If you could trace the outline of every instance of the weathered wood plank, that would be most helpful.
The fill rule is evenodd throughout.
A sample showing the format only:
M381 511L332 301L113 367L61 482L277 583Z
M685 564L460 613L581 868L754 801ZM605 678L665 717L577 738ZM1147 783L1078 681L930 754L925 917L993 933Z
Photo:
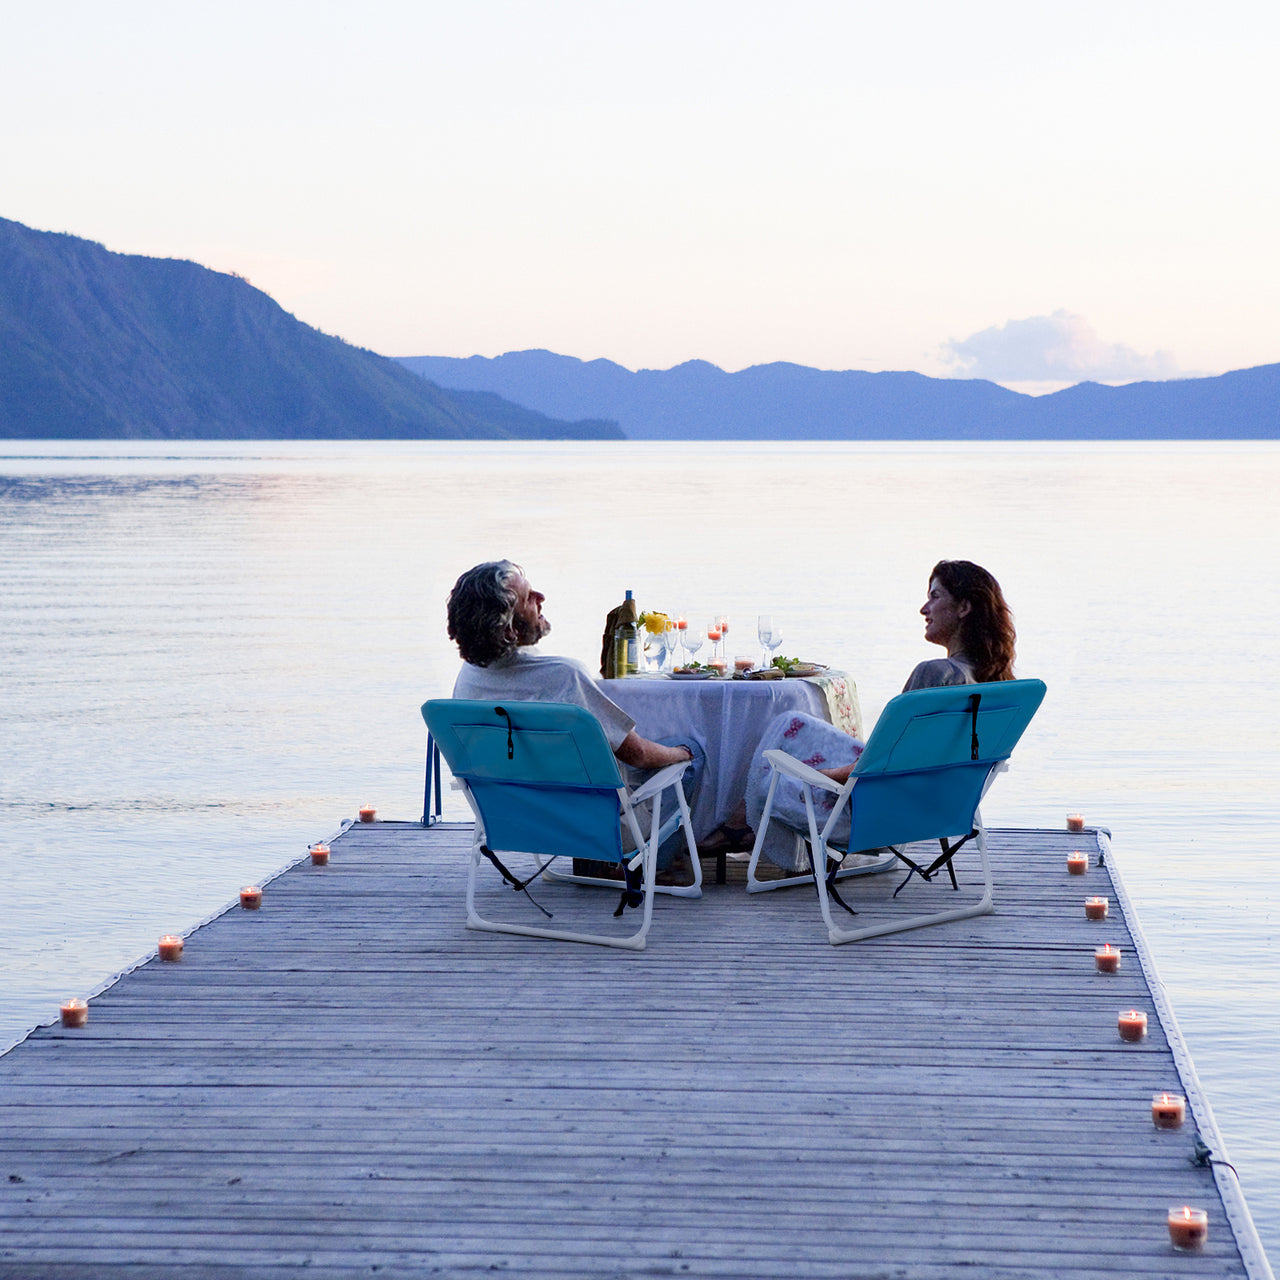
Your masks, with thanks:
M494 1268L547 1277L626 1275L951 1277L1264 1276L1238 1248L1212 1171L1189 1163L1194 1126L1167 1134L1150 1126L1150 1093L1179 1086L1180 1071L1105 867L1068 878L1064 855L1082 839L1048 831L997 834L997 915L831 949L809 889L746 897L740 863L699 902L659 899L648 951L637 955L465 931L460 895L469 828L377 824L343 834L326 869L299 864L268 884L262 912L229 911L191 936L181 965L152 960L94 999L85 1030L42 1029L0 1061L0 1278L235 1276L469 1275ZM1203 1254L1174 1257L1162 1223L1166 1205L1190 1201L1209 1206L1214 1226ZM551 885L538 896L597 928L613 906L609 893ZM848 895L867 917L894 909L892 875L851 882ZM1126 1046L1115 1033L1116 1010L1133 1005L1153 1015L1147 1041ZM1125 949L1121 974L1096 975L1091 952L1104 939ZM1113 917L1101 925L1083 920L1083 896L1113 894ZM950 889L912 884L909 910ZM494 888L485 894L508 913L528 904Z

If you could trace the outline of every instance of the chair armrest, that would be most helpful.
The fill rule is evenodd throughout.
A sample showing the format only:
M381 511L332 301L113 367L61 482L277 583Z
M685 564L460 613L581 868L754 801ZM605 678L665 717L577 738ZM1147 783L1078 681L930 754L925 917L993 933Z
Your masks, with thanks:
M778 749L771 749L764 752L764 757L774 770L798 781L838 793L849 784L838 783L831 778L785 752Z
M688 761L680 761L664 767L634 790L627 792L633 804L647 799L672 785L681 778L692 762Z

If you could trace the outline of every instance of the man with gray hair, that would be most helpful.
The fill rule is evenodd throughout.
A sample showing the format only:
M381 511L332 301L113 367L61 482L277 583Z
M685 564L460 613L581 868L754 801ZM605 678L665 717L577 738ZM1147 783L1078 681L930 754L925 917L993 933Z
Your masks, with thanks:
M635 733L635 721L600 690L586 664L576 659L531 651L550 630L550 622L541 614L545 596L531 587L522 568L507 559L480 564L458 577L447 602L448 633L458 646L463 665L453 688L453 698L498 702L509 700L568 703L585 708L598 720L617 759L632 768L647 771L690 760L684 779L685 794L692 804L705 764L704 753L697 741L653 742ZM678 831L659 848L659 867L668 867L682 838Z

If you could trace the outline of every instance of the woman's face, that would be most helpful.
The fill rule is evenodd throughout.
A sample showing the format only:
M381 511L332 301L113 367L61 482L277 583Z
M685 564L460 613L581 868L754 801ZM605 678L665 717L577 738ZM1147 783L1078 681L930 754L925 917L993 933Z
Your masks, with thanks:
M968 601L957 601L936 578L929 583L928 597L920 612L925 619L925 639L929 642L947 647L949 653L955 651L960 641L961 622L970 612L971 606Z

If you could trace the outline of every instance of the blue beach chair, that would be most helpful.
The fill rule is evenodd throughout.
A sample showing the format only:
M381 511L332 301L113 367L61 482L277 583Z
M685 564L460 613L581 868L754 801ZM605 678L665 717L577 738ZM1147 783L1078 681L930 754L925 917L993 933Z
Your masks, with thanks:
M887 703L848 781L843 786L784 752L774 749L764 753L773 771L748 871L749 893L777 886L755 876L769 822L778 783L784 776L800 784L807 815L807 830L795 832L807 842L814 875L793 878L789 883L814 883L831 943L838 944L993 912L991 872L978 805L1044 699L1045 685L1039 679L1010 681L917 690L899 695ZM856 928L838 927L831 914L831 898L853 914L836 893L835 881L843 876L900 865L929 882L945 868L954 888L958 888L952 858L970 840L976 841L984 876L984 894L977 904ZM840 872L840 862L848 851L887 849L891 859L868 868ZM942 853L926 867L904 854L902 845L938 839ZM835 793L834 809L819 829L813 800L815 789ZM831 837L846 812L850 823L849 835L837 844Z
M688 762L666 766L633 791L624 784L617 762L597 720L581 707L563 704L435 699L423 704L422 713L430 733L472 808L476 821L467 882L467 928L643 950L651 922L658 845L682 826L695 870L699 864L681 778ZM475 908L477 871L486 857L515 891L524 891L560 857L623 865L626 882L568 875L553 878L620 889L622 900L615 915L642 904L642 922L634 933L618 936L484 919ZM513 854L532 855L535 871L522 881L501 860ZM667 790L673 792L677 809L665 825L661 819L662 797ZM648 801L652 807L648 837L642 831L637 808ZM625 821L634 844L632 852L624 852L620 821ZM683 896L700 896L699 886L673 890Z

